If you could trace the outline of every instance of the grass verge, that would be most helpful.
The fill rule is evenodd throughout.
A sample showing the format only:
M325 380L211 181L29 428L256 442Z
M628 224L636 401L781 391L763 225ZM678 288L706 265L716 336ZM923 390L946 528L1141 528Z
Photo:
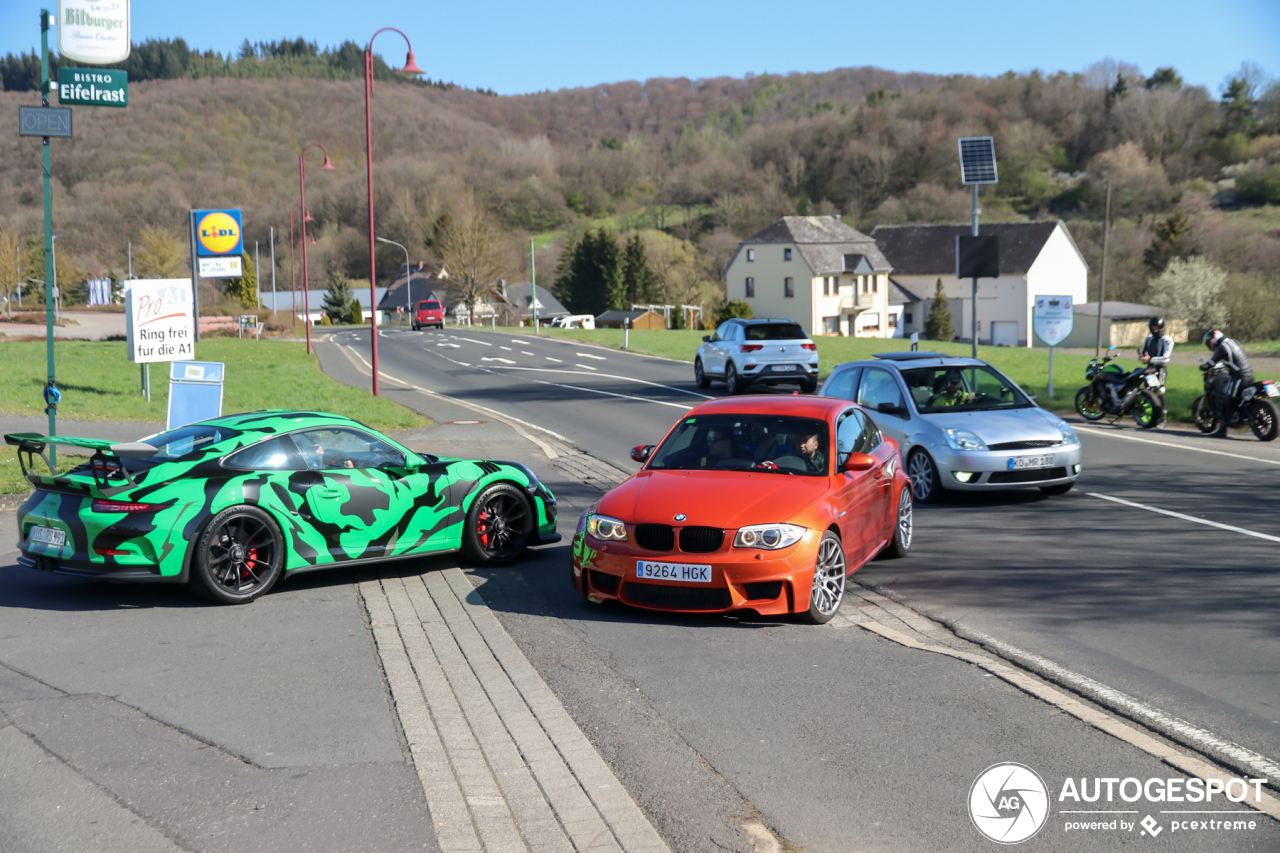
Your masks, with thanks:
M1048 349L979 346L979 358L995 366L1028 391L1037 395L1042 406L1053 411L1074 412L1074 398L1078 389L1086 384L1085 372L1090 356L1055 353L1054 362L1055 397L1048 397ZM629 340L629 351L691 362L706 332L690 330L631 330ZM823 379L837 364L872 357L875 353L910 349L909 341L901 339L822 338L817 339ZM1169 371L1166 398L1170 419L1189 421L1191 405L1203 390L1201 372L1192 365L1172 365ZM616 329L544 329L540 333L548 336L621 349L623 332ZM920 348L952 355L968 356L972 352L969 344L923 341ZM1140 366L1135 357L1119 359L1117 363L1128 370ZM530 328L507 328L510 333L533 334ZM1259 372L1259 378L1280 378Z

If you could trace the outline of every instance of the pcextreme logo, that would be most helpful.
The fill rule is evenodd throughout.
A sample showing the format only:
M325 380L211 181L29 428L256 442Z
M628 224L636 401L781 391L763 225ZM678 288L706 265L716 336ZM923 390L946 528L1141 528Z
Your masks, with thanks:
M197 211L196 237L200 250L198 254L206 256L218 256L240 253L242 243L241 210L216 210L214 211Z
M1016 844L1033 837L1045 824L1049 810L1048 790L1042 778L1031 768L1015 763L999 763L988 768L980 774L971 787L968 804L970 817L975 827L988 839L1003 844Z

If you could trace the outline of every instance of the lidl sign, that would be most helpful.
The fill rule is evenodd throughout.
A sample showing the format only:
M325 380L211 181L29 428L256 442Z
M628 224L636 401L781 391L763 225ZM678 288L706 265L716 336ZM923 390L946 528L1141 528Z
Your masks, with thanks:
M243 242L241 210L237 209L195 211L197 251L198 256L211 257L242 254Z

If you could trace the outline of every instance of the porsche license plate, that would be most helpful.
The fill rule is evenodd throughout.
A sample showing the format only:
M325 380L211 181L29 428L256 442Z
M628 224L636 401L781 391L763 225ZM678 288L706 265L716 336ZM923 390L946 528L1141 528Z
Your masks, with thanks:
M665 580L704 583L711 583L711 565L658 562L638 560L636 566L636 577L644 579Z
M62 547L65 543L65 531L61 530L38 526L33 526L29 532L29 541L32 543L39 543L58 547Z
M1043 455L1041 456L1015 457L1008 460L1008 470L1014 470L1044 468L1053 466L1054 460L1054 455Z

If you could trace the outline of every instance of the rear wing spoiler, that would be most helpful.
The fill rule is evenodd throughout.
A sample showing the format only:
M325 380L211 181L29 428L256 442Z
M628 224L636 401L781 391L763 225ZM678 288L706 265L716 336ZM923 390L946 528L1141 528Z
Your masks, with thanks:
M17 456L25 478L34 485L39 486L43 475L36 472L34 460L38 456L44 463L51 476L57 476L44 451L48 445L59 445L94 450L89 463L96 487L104 499L139 486L120 460L128 458L148 458L160 451L154 446L139 442L112 442L107 440L67 436L46 436L34 433L15 433L4 435L5 444L17 447ZM127 481L122 485L111 485L113 479Z

